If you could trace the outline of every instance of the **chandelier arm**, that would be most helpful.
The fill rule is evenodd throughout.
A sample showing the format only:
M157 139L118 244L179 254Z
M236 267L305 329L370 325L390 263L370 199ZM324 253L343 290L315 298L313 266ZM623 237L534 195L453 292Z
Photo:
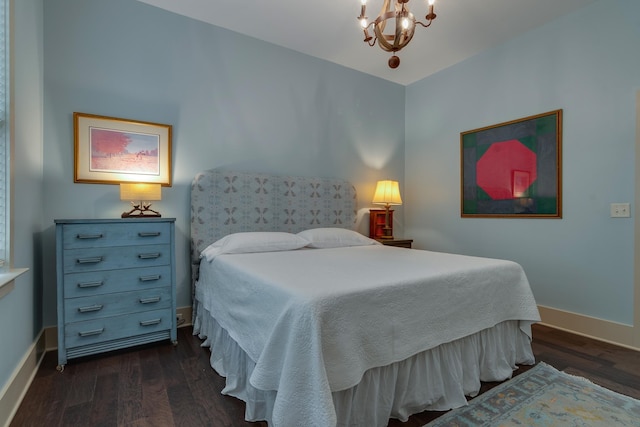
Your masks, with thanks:
M381 8L380 12L374 22L374 27L380 29L380 33L384 32L386 24L386 20L390 17L395 15L394 7L390 0L384 0Z
M371 25L369 25L363 28L364 36L364 42L368 44L370 45L368 46L373 46L373 44L370 43L373 38L369 33L368 28ZM373 41L374 45L375 44L375 38Z
M398 48L395 41L394 42L395 36L393 35L386 35L383 33L385 28L386 22L389 19L396 19L396 15L395 11L391 11L380 15L372 22L373 26L373 30L379 45L383 50L390 52L394 52L400 50L402 47ZM393 42L393 44L388 42Z
M395 34L392 41L393 43L393 50L394 52L401 49L401 45L403 38L403 32L404 32L401 21L402 21L402 17L398 14L396 14L395 19L396 23L395 24ZM404 3L403 5L403 11L404 9Z
M369 40L366 40L365 38L365 43L372 47L374 46L377 40L377 37L369 37Z
M422 27L427 28L431 26L429 25L431 25L433 21L431 20L426 24L425 24L420 21L416 21L418 20L414 21L418 24L420 24Z
M376 28L378 27L374 27L375 32L379 47L386 51L390 52L395 51L393 45L388 40L392 40L393 36L388 36L388 37L381 33L378 33L377 29Z
M374 25L374 28L378 28L382 34L383 31L384 32L386 25L386 21L389 19L394 18L396 17L396 13L394 11L390 11L383 14L382 13L373 21L368 25Z

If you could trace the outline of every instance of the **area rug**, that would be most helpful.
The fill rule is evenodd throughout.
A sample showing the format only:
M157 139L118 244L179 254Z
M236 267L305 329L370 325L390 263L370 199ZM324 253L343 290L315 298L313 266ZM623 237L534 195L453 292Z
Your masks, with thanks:
M541 362L534 367L469 401L469 405L450 411L423 427L462 426L484 426L488 427L505 426L543 426L547 427L566 426L612 427L617 426L640 426L640 401L614 392L595 384L584 378L571 375L559 371L547 364Z

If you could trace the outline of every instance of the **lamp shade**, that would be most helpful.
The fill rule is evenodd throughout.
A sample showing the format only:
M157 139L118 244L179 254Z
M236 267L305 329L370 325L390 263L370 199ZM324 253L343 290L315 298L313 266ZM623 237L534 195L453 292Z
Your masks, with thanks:
M161 200L161 184L139 183L120 183L120 200L127 201L152 201Z
M389 205L402 205L402 200L400 194L398 181L382 180L383 181L378 181L372 203L376 204Z

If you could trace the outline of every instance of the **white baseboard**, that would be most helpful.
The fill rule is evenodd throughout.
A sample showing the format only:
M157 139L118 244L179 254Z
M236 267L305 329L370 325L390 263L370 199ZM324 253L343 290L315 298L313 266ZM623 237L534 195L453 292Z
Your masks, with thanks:
M45 335L43 330L31 346L15 370L0 393L0 426L8 427L31 384L43 359L45 352Z
M538 306L542 321L542 323L548 326L602 341L636 350L640 349L634 342L634 330L633 326L623 324L552 308L543 306Z

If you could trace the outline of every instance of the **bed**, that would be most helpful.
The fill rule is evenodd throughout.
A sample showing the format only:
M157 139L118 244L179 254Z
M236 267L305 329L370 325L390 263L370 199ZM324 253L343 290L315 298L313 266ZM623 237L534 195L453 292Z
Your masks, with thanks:
M465 405L467 396L478 394L481 381L501 381L509 378L518 365L535 363L531 347L531 324L540 320L533 295L521 265L508 261L385 246L354 231L356 221L356 191L349 182L338 179L282 176L215 169L197 173L191 188L191 246L194 332L211 351L211 366L227 380L222 392L246 401L245 420L252 421L266 420L270 426L358 426L365 427L386 426L390 417L405 420L412 414L427 410L444 410Z

